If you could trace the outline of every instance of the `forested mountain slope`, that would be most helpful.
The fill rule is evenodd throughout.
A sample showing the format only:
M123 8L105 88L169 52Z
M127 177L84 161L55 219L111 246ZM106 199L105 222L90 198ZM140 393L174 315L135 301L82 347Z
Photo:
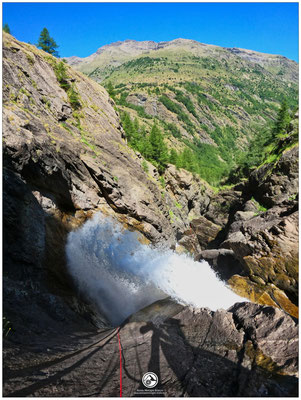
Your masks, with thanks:
M298 94L298 64L282 56L265 54L247 50L206 45L192 40L179 39L169 42L138 42L129 40L104 46L94 54L84 59L70 58L66 61L106 87L114 100L125 121L125 130L133 147L139 151L147 158L160 165L168 161L198 174L212 184L217 185L236 165L242 154L248 150L249 143L257 133L275 120L281 101L286 99L290 108L294 109L297 104ZM154 159L148 149L149 134L154 124L158 126L169 150L158 159ZM124 112L128 113L133 122L137 118L134 127L129 126L128 116Z

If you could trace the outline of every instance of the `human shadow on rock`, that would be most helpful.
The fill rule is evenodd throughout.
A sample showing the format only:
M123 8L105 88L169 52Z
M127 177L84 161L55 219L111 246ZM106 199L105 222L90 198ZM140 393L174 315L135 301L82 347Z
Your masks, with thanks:
M244 354L241 349L236 348L237 356L235 362L230 359L234 349L229 345L228 350L226 343L221 346L205 338L204 343L192 344L186 339L179 319L171 318L158 327L151 322L140 328L140 333L145 334L150 331L152 332L149 361L146 369L157 374L159 382L156 388L162 390L162 394L147 392L141 382L138 388L146 393L138 392L132 393L131 396L152 397L180 396L199 397L228 397L249 396L260 397L264 396L271 397L293 397L297 395L298 387L297 378L289 376L283 376L266 371L254 365L246 369L242 364ZM143 360L140 361L143 366Z

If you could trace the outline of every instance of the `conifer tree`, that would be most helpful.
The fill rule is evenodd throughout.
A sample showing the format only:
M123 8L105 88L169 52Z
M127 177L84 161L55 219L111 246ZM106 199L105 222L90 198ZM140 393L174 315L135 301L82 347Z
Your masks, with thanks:
M196 165L193 154L191 150L187 148L186 147L183 151L182 156L183 167L189 171L191 172L195 172L196 170Z
M146 159L151 160L152 152L152 148L151 144L149 140L149 136L146 133L145 127L143 126L140 130L140 138L137 144L137 148L138 150Z
M109 95L112 99L115 99L115 92L114 87L111 81L109 81L106 88L107 88L107 91Z
M158 167L159 171L164 171L168 158L168 151L166 145L165 145L163 136L161 132L156 124L154 124L152 128L149 136L149 140L151 145L152 151L151 157L153 161L155 161Z
M121 117L122 123L122 125L126 134L126 137L129 142L130 142L133 136L133 134L134 130L132 121L128 113L126 112L124 112Z
M287 102L285 99L281 104L280 110L278 112L277 119L275 124L273 134L274 132L274 137L279 136L277 135L285 133L289 125L291 119Z
M135 117L133 125L134 130L137 132L139 132L140 128L138 119L136 118L138 117Z
M55 50L59 47L58 46L53 38L51 38L47 28L43 28L43 29L41 32L37 46L46 52L56 57L58 57L59 56L57 51Z
M5 25L4 23L3 30L3 31L9 34L11 33L10 30L10 29L7 23Z
M176 165L178 157L178 154L176 150L172 148L170 151L169 160L170 163Z

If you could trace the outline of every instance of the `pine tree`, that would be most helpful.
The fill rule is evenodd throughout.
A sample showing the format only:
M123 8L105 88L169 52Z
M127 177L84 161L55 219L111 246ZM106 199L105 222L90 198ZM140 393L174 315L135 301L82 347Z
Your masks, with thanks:
M280 110L278 112L277 119L274 128L273 132L275 137L281 134L285 133L288 128L291 119L287 102L285 99L281 104Z
M176 165L178 157L178 154L176 150L172 148L170 151L169 160L170 163L174 165Z
M51 38L47 29L48 28L44 28L41 33L39 39L37 46L46 52L56 57L58 57L59 56L57 50L56 52L56 48L58 48L58 46L54 40L55 39Z
M149 140L149 136L146 133L146 131L144 125L141 129L140 127L140 138L137 144L137 149L147 160L151 160L152 152L152 147Z
M177 161L176 159L176 164L177 168L183 168L191 172L198 172L199 167L198 164L197 160L194 154L190 149L186 148L185 148L182 153L179 154Z
M115 92L114 87L111 81L109 81L107 85L107 91L110 97L115 100Z
M126 112L124 112L121 117L122 125L125 132L126 134L126 138L130 143L133 137L134 129L132 121L128 113Z
M3 30L3 31L9 34L11 33L10 30L10 29L7 23L5 25L4 23Z
M132 129L133 129L131 141L131 146L139 151L138 147L141 140L141 130L137 116L132 124Z
M138 117L135 117L133 125L134 130L137 132L139 132L140 128L138 119L136 118Z
M166 145L165 146L163 135L155 123L152 128L149 136L149 140L152 148L152 152L151 156L152 160L156 163L160 172L164 171L166 164L168 160L168 151Z

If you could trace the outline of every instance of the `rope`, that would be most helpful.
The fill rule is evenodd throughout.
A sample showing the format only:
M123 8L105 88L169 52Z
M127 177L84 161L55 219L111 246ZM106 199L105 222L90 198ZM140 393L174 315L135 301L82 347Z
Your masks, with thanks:
M122 352L120 338L119 334L119 330L118 329L117 334L119 347L120 361L120 397L122 397Z

